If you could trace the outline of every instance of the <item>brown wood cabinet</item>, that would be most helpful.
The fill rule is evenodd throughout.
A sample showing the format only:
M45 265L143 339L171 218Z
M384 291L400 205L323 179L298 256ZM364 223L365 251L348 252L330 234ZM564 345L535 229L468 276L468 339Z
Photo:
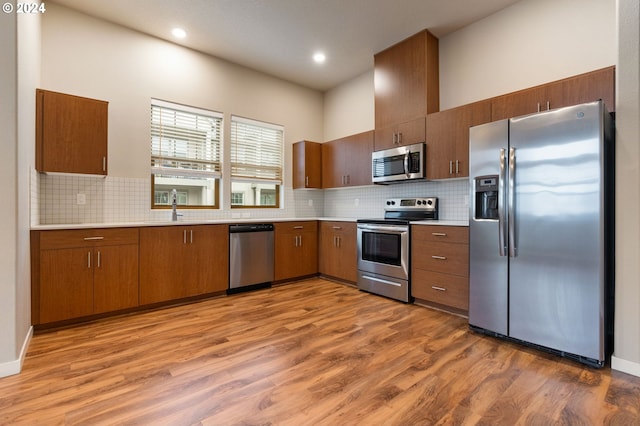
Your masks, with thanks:
M107 175L107 160L108 102L60 93L37 89L36 94L36 170L43 172L59 172Z
M524 115L540 111L559 108L602 99L610 112L615 111L615 66L602 69L582 74L561 80L492 98L492 121Z
M373 131L367 131L331 141L322 144L322 179L324 188L333 188L340 187L368 185L372 183L371 170L371 154L373 151Z
M469 176L469 127L486 123L491 121L491 100L486 100L427 115L426 129L427 141L427 179L439 179L465 177Z
M138 228L110 228L105 229L38 231L32 231L32 321L34 325L45 324L130 308L138 306L138 249L139 233Z
M318 273L318 242L317 221L298 221L296 222L283 222L275 224L275 281L281 281L316 274Z
M399 146L421 143L425 142L426 135L425 130L426 123L424 116L413 120L386 127L375 129L374 146L375 151L392 148Z
M228 225L208 225L149 227L140 229L140 303L145 305L226 291L228 287Z
M374 55L375 130L375 151L400 145L405 145L424 141L424 118L427 114L439 111L439 60L438 39L426 30L424 30L389 48ZM422 126L422 134L418 133ZM421 123L414 120L422 119Z
M441 307L449 308L455 312L464 313L468 312L469 284L469 256L468 227L444 226L434 226L412 225L411 270L412 274L411 285L412 296L421 301Z
M320 274L346 281L354 283L357 281L357 246L356 223L336 221L320 221L319 242L319 270Z
M306 141L301 141L293 144L293 189L309 188L322 189L322 144L316 142Z

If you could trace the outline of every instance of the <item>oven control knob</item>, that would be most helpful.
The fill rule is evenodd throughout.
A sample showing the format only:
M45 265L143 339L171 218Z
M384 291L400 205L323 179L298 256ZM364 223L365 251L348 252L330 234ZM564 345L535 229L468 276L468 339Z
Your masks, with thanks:
M389 205L387 206L391 205L391 201L386 201L386 205Z
M428 200L427 202L426 200L426 205L427 203L430 207L433 203L433 202L432 200Z
M417 203L417 205L421 205L423 202L420 200L418 200Z

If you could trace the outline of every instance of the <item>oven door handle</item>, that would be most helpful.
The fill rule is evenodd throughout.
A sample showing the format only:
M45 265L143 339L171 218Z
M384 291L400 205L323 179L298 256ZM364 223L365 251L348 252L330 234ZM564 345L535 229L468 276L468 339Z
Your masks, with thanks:
M377 225L371 225L361 224L356 227L359 229L374 231L386 232L393 233L401 233L408 232L408 227L404 227Z

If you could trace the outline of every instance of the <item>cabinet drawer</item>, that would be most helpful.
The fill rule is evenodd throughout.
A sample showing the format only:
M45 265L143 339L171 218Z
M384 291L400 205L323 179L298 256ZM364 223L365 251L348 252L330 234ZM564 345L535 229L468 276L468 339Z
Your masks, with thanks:
M336 235L347 236L356 235L356 223L347 222L321 221L320 224L320 231L323 233L328 232Z
M299 221L297 222L283 222L274 224L276 232L283 233L292 233L309 232L313 232L317 231L317 221Z
M138 244L138 237L139 233L138 228L104 228L100 229L66 230L42 231L40 234L40 249L44 250L49 249L71 248L131 244Z
M418 241L422 242L425 241L444 242L468 244L469 238L469 234L468 227L462 226L412 225L412 237L413 241Z
M451 274L468 277L469 262L468 245L437 242L422 241L418 242L414 241L412 251L412 268Z
M414 270L412 277L412 296L416 298L460 309L464 310L468 310L469 287L468 278L464 277L445 274L421 270Z

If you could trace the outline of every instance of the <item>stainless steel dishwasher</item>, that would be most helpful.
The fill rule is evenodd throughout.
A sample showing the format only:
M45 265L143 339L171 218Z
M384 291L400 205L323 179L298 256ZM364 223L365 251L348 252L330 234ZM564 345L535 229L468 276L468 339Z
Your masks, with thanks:
M270 286L274 278L274 224L235 224L229 226L229 286L228 293L232 293Z

